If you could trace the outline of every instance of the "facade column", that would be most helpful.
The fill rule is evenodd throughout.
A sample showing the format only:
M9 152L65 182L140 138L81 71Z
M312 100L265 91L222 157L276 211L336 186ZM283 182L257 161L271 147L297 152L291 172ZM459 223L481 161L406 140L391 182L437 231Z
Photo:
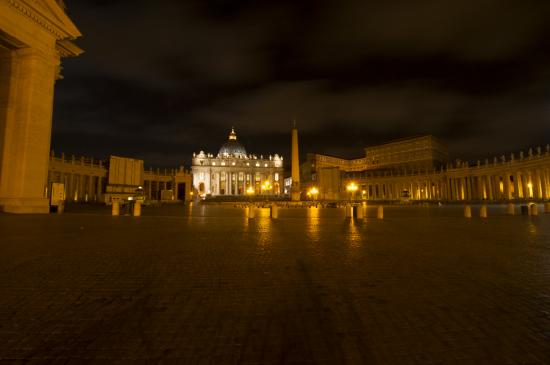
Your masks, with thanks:
M456 201L460 200L458 196L458 183L457 179L453 177L451 180L453 196L453 200Z
M93 199L93 177L90 175L88 175L88 201L94 200Z
M98 202L102 202L103 199L102 195L102 178L101 176L97 176L97 181L96 192L97 200ZM149 192L150 194L150 189Z
M542 189L542 198L544 199L548 199L548 177L545 169L542 169L540 172L541 185Z
M487 182L488 198L490 201L494 201L493 183L491 175L486 175L485 177Z
M484 198L482 180L481 176L476 176L476 181L477 199L480 200L484 200Z
M3 132L0 142L0 206L5 212L20 213L49 213L49 202L45 194L46 190L49 159L54 86L59 58L52 48L52 54L45 55L32 48L24 48L16 50L3 50L0 54L0 128Z
M533 193L537 199L541 199L542 197L542 188L539 170L535 169L534 171L533 169Z
M519 173L517 172L513 174L514 180L514 197L515 199L519 199L521 197L520 192Z
M521 180L522 191L522 195L524 199L529 199L529 193L527 187L527 183L528 183L526 175L522 172L521 175Z
M511 184L510 177L510 173L506 171L505 178L504 186L505 190L505 194L506 200L510 200L512 199Z
M71 187L72 193L70 198L72 202L75 202L77 200L79 193L78 186L79 188L78 182L79 184L78 175L76 174L71 174Z

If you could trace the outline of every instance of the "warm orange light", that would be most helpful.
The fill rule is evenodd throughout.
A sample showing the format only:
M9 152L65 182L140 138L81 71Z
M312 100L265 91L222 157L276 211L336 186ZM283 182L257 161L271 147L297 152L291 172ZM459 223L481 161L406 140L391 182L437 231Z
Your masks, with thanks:
M315 199L316 199L317 195L319 192L319 191L316 187L312 187L308 190L307 195L307 196L312 197Z
M357 191L358 189L358 187L356 183L354 182L352 182L348 184L346 188L348 192L352 192L352 193Z

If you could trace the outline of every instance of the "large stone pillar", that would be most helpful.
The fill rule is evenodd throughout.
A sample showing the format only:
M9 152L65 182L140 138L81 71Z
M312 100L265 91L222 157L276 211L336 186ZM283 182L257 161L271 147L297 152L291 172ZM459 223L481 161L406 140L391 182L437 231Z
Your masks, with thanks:
M514 197L516 200L520 198L521 198L520 189L520 187L519 178L520 180L519 173L517 172L513 174L514 182Z
M54 86L59 57L52 55L45 55L31 48L24 48L5 52L1 57L1 82L3 90L0 94L0 126L2 130L2 145L0 151L0 205L4 211L15 213L49 213L48 201L45 194L47 182Z
M508 171L505 175L505 186L504 184L505 191L505 195L507 200L511 200L512 198L512 191L510 178L510 174Z
M540 172L541 183L542 191L542 198L544 199L548 199L548 177L545 169L542 169Z

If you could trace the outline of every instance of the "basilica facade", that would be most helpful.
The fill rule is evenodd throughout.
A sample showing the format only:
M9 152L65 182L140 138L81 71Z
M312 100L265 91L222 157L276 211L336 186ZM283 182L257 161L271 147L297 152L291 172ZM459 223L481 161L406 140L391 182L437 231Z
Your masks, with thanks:
M221 147L216 155L201 151L197 154L193 154L192 165L193 187L201 197L230 195L234 196L261 195L278 196L282 193L283 171L283 157L276 154L265 157L247 153L243 145L237 141L237 133L232 129L228 139Z

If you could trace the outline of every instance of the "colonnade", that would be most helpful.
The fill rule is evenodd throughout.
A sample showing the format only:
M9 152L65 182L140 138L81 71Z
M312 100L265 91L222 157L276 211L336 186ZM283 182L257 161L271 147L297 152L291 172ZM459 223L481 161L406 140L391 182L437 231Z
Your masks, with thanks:
M51 189L52 183L63 183L65 190L65 197L67 201L74 202L101 202L103 199L103 194L105 190L107 169L103 166L102 161L98 161L91 158L87 158L81 157L77 159L73 156L66 158L62 153L61 157L57 157L51 152L48 174L48 189Z
M494 159L491 164L487 159L484 164L480 162L472 166L466 163L461 163L456 166L423 174L417 174L390 176L373 176L359 179L355 181L359 188L354 198L360 197L366 200L401 200L405 199L416 200L459 201L501 201L546 200L550 199L550 147L544 153L539 147L536 154L531 151L525 158L522 153L519 158L514 158L513 153L508 160L503 156L499 159ZM345 187L352 179L344 179L342 188L344 192Z
M54 182L64 184L65 198L68 202L103 202L109 197L105 195L107 184L108 170L102 161L81 157L77 158L73 156L68 158L63 154L57 158L51 151L48 173L48 191ZM143 193L148 200L189 200L192 187L191 174L181 167L177 169L164 170L156 169L145 170L143 176Z

